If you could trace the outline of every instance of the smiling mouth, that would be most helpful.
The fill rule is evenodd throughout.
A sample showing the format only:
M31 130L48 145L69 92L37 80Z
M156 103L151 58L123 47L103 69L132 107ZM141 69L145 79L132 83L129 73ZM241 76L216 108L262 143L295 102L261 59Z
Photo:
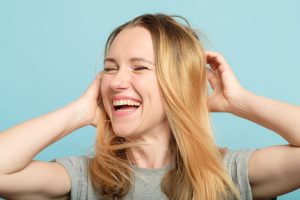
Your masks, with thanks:
M115 111L131 111L135 110L140 106L133 106L125 105L123 106L114 106Z
M113 100L113 104L114 110L118 112L119 111L134 111L140 107L141 103L130 99L124 99L120 100Z

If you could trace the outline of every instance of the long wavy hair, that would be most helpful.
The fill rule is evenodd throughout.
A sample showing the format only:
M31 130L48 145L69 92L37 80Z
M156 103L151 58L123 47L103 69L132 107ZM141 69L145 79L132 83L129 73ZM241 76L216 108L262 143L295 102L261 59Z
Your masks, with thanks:
M226 171L223 161L224 150L217 147L213 138L210 121L210 116L207 104L208 96L205 53L196 33L184 18L179 17L187 22L186 26L178 22L173 18L176 17L162 14L144 14L116 28L108 38L105 48L105 55L109 49L116 36L124 29L138 26L147 29L151 34L154 48L156 72L163 99L166 115L172 132L170 147L175 163L174 167L164 175L161 185L162 190L169 199L174 200L215 200L233 198L239 199L240 197L236 188ZM90 160L89 170L93 186L101 197L107 199L123 199L134 185L132 164L127 150L135 144L114 134L110 120L104 109L101 98L98 103L102 111L97 131L97 137L95 147L95 156Z

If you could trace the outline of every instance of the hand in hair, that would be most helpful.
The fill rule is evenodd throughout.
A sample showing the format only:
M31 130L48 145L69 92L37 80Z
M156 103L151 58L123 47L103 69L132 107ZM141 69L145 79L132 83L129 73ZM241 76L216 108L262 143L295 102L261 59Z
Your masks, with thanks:
M81 116L85 118L84 119L85 124L83 125L92 125L96 127L98 123L100 114L99 102L100 94L100 86L102 74L102 72L100 72L96 77L92 83L90 85L86 91L77 101L80 106L81 104L82 110Z
M275 132L285 139L290 144L283 146L274 146L260 149L255 151L249 160L248 173L253 199L270 199L271 197L278 196L299 188L300 186L300 168L294 166L299 166L300 162L300 137L299 133L300 127L299 123L300 115L300 107L253 94L242 87L235 76L230 67L222 56L215 52L206 52L207 64L211 65L208 71L208 79L213 91L208 100L208 104L210 111L221 112L229 112L263 126Z
M207 69L207 77L210 84L213 90L211 94L208 99L208 107L211 112L232 112L235 106L240 103L240 98L245 90L239 83L237 79L232 70L222 55L216 52L208 51L206 55L207 64L211 67Z
M215 112L231 112L237 104L241 101L239 100L245 90L242 88L232 70L224 58L219 53L215 52L208 51L206 54L207 63L210 67L207 71L208 80L213 90L211 94L208 99L208 106L210 111Z
M92 125L96 126L99 118L100 110L98 104L98 99L100 92L101 72L95 79L84 94L77 100L57 110L36 118L27 121L6 130L0 133L0 158L1 162L0 169L0 196L6 199L58 199L58 197L65 197L63 199L68 199L69 194L71 187L71 183L66 170L59 163L50 163L32 160L36 155L48 146L52 144L77 129L87 125Z

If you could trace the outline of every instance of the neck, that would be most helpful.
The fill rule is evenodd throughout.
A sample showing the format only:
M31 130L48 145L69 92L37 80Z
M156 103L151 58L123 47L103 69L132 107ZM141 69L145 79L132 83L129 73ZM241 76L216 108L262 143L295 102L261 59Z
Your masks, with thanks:
M141 168L161 168L169 165L173 162L169 146L169 144L171 133L167 134L166 133L162 134L161 133L155 135L147 136L136 139L134 140L141 145L135 146L130 148L129 153L130 156L134 164L135 165Z

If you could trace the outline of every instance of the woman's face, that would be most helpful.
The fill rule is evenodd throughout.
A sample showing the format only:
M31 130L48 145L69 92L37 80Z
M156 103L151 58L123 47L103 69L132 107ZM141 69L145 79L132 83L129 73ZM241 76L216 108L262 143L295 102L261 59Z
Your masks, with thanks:
M117 136L132 138L137 138L145 134L149 135L157 133L162 134L169 131L169 126L166 117L163 105L162 98L155 70L155 60L151 36L147 29L140 27L134 27L122 30L115 38L110 47L104 62L104 72L102 78L101 91L104 107L111 121L113 130Z

